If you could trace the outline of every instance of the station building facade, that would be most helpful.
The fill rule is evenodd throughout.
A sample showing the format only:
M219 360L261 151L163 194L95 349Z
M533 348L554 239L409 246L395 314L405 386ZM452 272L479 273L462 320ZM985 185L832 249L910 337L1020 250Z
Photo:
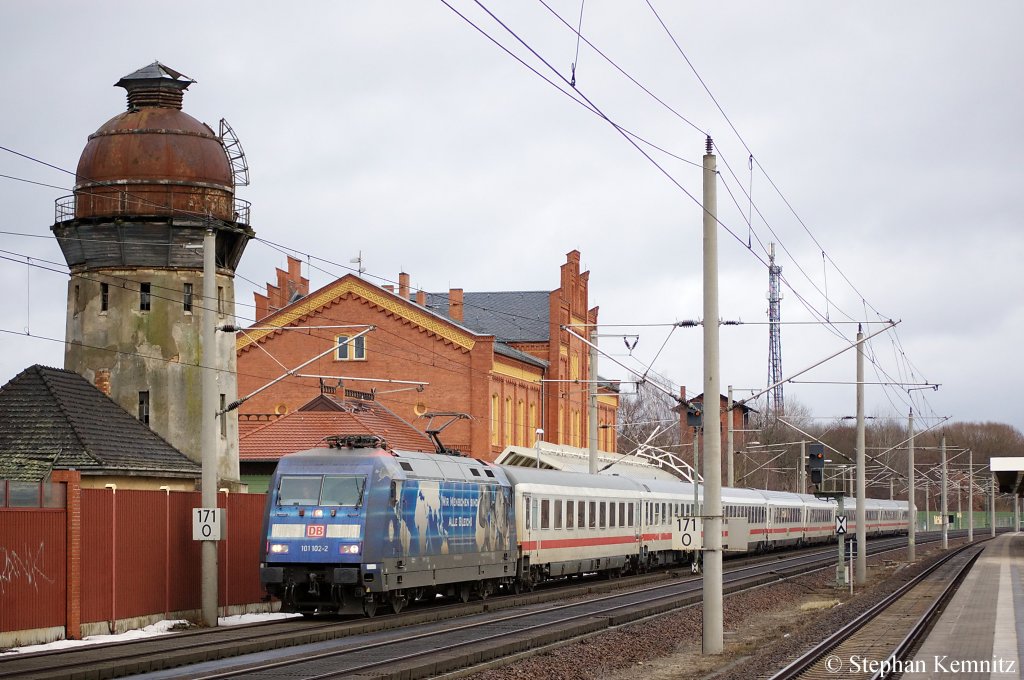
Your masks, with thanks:
M277 282L256 296L257 322L237 335L238 394L243 397L307 362L311 362L287 378L247 398L239 408L240 432L294 411L318 395L326 386L370 395L405 420L426 430L430 413L464 413L470 418L453 420L440 435L446 446L491 461L509 445L533 446L539 427L546 442L588 448L587 382L593 378L587 345L564 328L568 325L585 337L590 324L597 324L598 308L588 306L589 272L580 272L580 252L571 251L560 268L559 287L548 291L467 292L456 288L443 293L412 292L408 274L399 274L399 286L379 286L351 273L310 294L308 281L300 276L300 263L290 257L287 270L277 270ZM600 382L598 449L614 452L618 392L614 382ZM434 419L434 428L446 421L441 417Z

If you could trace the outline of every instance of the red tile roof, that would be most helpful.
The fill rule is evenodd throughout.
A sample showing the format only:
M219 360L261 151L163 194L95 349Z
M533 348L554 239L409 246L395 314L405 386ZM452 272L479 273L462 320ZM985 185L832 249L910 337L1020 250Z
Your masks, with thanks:
M346 403L345 410L298 410L283 416L270 423L241 435L239 442L239 457L241 461L275 461L286 454L311 448L326 447L324 437L338 435L371 434L382 436L393 449L431 452L435 450L429 438L379 403L358 401Z

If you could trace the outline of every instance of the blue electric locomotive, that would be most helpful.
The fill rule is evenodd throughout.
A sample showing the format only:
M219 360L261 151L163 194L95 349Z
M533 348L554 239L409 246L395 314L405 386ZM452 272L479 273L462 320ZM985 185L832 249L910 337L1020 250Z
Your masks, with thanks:
M379 604L389 604L397 613L410 601L441 593L467 600L473 595L485 597L502 585L512 585L516 576L517 550L512 486L501 468L470 458L389 450L379 437L335 437L330 446L286 455L280 460L268 491L260 574L265 590L281 601L283 611L314 613L374 614Z

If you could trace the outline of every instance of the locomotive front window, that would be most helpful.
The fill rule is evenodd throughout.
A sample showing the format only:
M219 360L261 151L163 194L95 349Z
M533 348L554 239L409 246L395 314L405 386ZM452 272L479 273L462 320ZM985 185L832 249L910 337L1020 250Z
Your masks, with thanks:
M283 476L281 480L278 495L278 506L318 505L323 478L319 476Z
M362 504L365 481L365 477L359 476L325 476L321 498L321 505L330 506L352 506L356 507Z

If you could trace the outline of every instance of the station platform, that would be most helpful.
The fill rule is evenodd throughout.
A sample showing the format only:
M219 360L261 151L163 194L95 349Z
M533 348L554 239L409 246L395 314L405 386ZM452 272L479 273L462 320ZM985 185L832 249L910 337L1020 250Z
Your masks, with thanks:
M1020 663L1024 656L1024 533L1001 534L989 542L915 656L903 678L994 679L1022 679Z

